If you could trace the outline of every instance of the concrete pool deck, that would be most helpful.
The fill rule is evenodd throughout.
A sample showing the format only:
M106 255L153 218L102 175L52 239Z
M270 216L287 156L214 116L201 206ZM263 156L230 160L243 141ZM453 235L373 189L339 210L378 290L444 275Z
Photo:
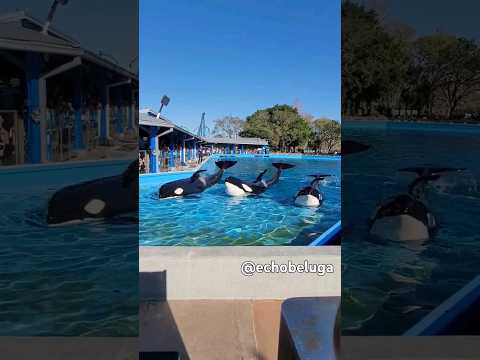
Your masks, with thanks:
M239 246L197 247L139 246L139 279L140 299L145 300L175 300L216 299L220 300L259 299L282 299L294 297L339 296L341 289L340 246L300 247L272 246L258 247ZM335 272L321 276L316 273L280 273L257 273L251 276L243 275L241 271L242 264L249 262L256 264L271 264L272 260L277 264L288 264L289 260L294 265L309 264L332 264Z
M140 306L140 351L175 351L180 353L182 359L214 360L261 359L277 359L280 323L280 309L281 301L275 300L177 300L165 302L143 302Z
M250 359L274 360L278 358L278 351L281 340L280 324L282 304L286 298L309 297L327 298L340 296L340 246L310 247L287 247L283 246L255 247L176 247L140 246L139 262L140 274L139 280L140 296L140 351L177 351L187 359L209 360ZM272 260L277 264L302 264L306 261L311 264L333 264L336 272L322 275L315 273L258 273L251 276L243 275L241 269L242 263L270 264Z
M300 358L330 359L333 352L333 335L334 321L340 297L291 299L287 301L273 300L183 300L156 302L142 302L140 308L140 350L144 352L176 352L180 354L181 359L218 360L256 359L264 360L293 359L295 354L301 354ZM314 302L313 307L307 305L308 301Z

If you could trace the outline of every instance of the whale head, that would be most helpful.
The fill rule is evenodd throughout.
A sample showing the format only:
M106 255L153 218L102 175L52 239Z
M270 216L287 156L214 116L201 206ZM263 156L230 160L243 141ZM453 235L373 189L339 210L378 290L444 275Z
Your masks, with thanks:
M159 190L159 198L165 198L183 196L188 194L189 193L187 189L186 190L186 185L188 188L188 184L180 181L177 181L173 182L167 183L161 186Z
M81 192L81 188L75 186L71 186L62 189L55 193L49 201L48 206L47 223L50 225L56 225L70 223L84 220L90 218L94 218L103 217L108 211L107 201L97 194L92 194L91 197Z
M321 199L311 194L307 194L303 195L300 195L295 198L295 203L297 206L308 207L317 207L321 205Z
M312 186L309 186L304 188L297 193L295 197L295 204L299 206L310 207L317 207L321 205L323 198L322 194L318 190Z
M250 185L243 183L240 179L232 178L234 177L230 177L225 180L225 190L228 195L233 196L245 196L253 193L254 192Z

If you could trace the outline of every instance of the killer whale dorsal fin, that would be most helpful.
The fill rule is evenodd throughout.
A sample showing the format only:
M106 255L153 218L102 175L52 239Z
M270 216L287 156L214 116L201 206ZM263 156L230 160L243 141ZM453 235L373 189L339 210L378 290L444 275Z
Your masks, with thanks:
M139 159L135 159L122 174L122 183L123 187L125 187L135 180L138 180Z
M190 182L193 182L199 178L202 172L203 172L207 171L203 169L199 170L198 170L193 173L190 179Z
M429 175L421 175L417 177L410 183L408 187L408 191L410 194L414 194L416 187L422 183L425 183L437 180L442 176L438 174L431 174Z
M312 175L308 175L309 177L313 177L311 184L312 185L317 182L320 181L324 180L327 177L333 176L329 174L314 174Z
M263 177L266 173L269 170L267 169L266 169L260 173L257 177L255 181L256 182L257 182L261 181Z
M315 174L311 175L307 175L310 177L313 177L313 180L311 181L311 185L316 184L314 183L324 180L326 177L330 177L332 175L328 174Z

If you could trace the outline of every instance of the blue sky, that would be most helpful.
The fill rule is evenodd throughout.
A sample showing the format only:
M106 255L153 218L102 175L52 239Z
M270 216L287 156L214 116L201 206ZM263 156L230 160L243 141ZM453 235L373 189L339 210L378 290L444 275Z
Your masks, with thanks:
M340 0L271 0L267 1L247 0L181 0L173 1L141 0L140 8L140 107L158 109L161 96L167 94L172 100L162 113L175 122L194 130L199 124L202 112L206 112L207 125L211 126L213 120L228 115L244 117L259 109L282 103L293 104L296 100L301 103L303 111L318 117L340 118L341 79L340 44Z

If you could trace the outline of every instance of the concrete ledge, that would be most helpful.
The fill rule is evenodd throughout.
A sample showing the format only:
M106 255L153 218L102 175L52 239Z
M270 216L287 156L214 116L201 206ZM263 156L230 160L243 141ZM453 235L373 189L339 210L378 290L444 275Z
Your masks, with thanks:
M282 246L260 247L152 247L140 246L139 268L140 274L140 299L145 300L187 300L216 299L220 300L245 299L284 299L294 297L340 296L341 288L340 247L335 246L323 247L286 247ZM321 276L316 273L279 273L257 273L251 276L242 275L241 268L243 263L250 262L257 264L271 264L272 260L277 264L305 264L306 260L309 265L332 264L336 272Z
M34 172L53 171L58 170L62 171L67 170L81 168L90 168L110 166L123 166L130 163L136 158L127 157L126 158L116 159L81 160L72 160L60 162L35 164L27 164L3 166L0 169L0 174L32 173Z

